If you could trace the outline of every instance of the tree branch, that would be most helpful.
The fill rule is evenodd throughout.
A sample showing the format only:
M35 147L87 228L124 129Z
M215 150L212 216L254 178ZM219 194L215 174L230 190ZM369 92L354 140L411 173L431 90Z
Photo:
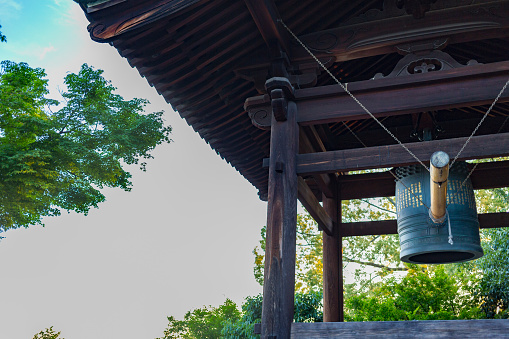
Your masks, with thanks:
M349 258L345 256L344 255L343 259L348 262L358 263L358 264L371 266L373 267L386 269L390 271L408 271L408 268L404 267L391 267L380 264L377 264L373 262L367 262L355 259Z

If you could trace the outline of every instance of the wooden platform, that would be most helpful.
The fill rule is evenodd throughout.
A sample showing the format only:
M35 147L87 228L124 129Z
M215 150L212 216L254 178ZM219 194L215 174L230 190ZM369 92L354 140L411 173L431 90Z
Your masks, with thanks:
M486 320L445 320L423 321L397 321L363 322L342 322L314 323L293 323L291 329L291 339L324 338L360 338L364 339L371 338L402 338L400 339L416 338L422 339L431 338L509 338L509 320Z

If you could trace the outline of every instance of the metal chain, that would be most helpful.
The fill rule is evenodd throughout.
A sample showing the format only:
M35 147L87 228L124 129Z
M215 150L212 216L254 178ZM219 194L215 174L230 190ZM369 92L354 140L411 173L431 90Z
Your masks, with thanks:
M366 112L386 131L405 149L425 168L429 171L429 168L425 165L405 146L366 108L353 95L347 88L347 84L343 85L325 66L289 28L282 20L278 20L288 31L299 43L316 62L328 73L331 78L335 80L356 103ZM429 211L430 209L419 196L418 196L411 190L390 170L388 172L395 178L396 182L400 182L408 191L426 207ZM364 147L368 147L362 141L344 121L343 124L354 136Z
M347 88L344 84L339 81L328 69L308 48L293 32L281 19L277 19L293 37L306 51L310 55L329 75L336 83L340 85L343 89L361 108L383 128L396 142L408 152L411 156L429 172L430 171L428 167L409 149L391 132L360 102Z
M488 115L502 94L508 85L509 83L509 78L507 81L492 104L484 115L483 117L463 146L456 156L451 164L451 167L457 159L470 140ZM462 188L466 182L470 177L474 171L477 167L479 163L476 163L470 171L466 178L464 180L461 185ZM500 127L496 134L500 133L509 118L509 114Z
M464 149L470 141L471 139L477 131L488 115L491 111L494 106L499 99L502 94L505 90L509 83L509 78L489 108L486 112L483 117L467 140L451 163L450 168L454 164Z

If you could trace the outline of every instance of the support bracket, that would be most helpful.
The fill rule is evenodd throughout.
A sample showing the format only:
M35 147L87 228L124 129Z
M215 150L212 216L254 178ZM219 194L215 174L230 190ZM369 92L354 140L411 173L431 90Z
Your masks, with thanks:
M267 80L265 84L266 90L270 94L272 110L276 121L286 121L287 117L288 100L294 99L294 89L291 84L289 79L282 77L274 77Z

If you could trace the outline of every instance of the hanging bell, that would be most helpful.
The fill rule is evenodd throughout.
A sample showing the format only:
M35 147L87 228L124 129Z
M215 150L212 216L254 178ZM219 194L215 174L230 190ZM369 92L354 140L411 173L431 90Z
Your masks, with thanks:
M400 257L403 262L422 264L440 264L462 262L477 259L483 255L483 251L480 245L479 226L472 183L468 177L468 169L465 162L456 162L450 169L448 165L448 156L446 161L442 158L443 163L447 163L448 174L445 181L430 181L430 173L420 165L415 165L397 168L395 172L398 179L396 183L396 202L398 231L400 242ZM434 173L431 179L444 178ZM433 199L434 209L430 208ZM437 204L437 199L442 201Z

